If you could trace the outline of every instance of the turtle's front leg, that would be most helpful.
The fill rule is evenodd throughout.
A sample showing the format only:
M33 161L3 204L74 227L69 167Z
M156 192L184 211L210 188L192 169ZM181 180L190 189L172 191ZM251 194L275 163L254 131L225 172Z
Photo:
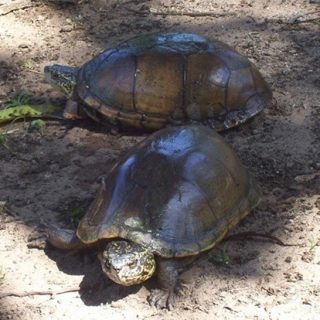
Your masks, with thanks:
M188 258L187 264L183 259L168 259L158 258L157 261L157 269L156 269L158 281L160 288L152 290L148 300L150 304L158 308L168 308L169 310L173 309L175 304L176 296L180 292L183 287L179 279L179 273L186 265L190 263Z
M82 109L77 102L71 99L68 99L65 106L63 113L63 117L66 119L74 120L79 119L84 119L89 117L84 113Z

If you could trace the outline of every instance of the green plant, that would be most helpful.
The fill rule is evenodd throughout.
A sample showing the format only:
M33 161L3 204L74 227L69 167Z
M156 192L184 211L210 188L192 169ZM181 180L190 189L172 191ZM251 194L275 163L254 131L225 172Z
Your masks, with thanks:
M209 260L211 262L215 264L222 265L226 266L227 265L230 263L230 259L226 248L220 248L222 249L217 249L217 251L213 252L210 257Z
M27 71L33 72L34 73L41 74L43 73L35 70L34 71L34 66L33 66L31 61L24 57L23 58L19 60L19 62L20 66L26 70Z
M1 132L0 133L0 145L7 149L8 151L12 152L12 151L8 144L8 137L7 133Z
M28 92L25 90L23 90L17 95L18 96L5 104L5 109L15 107L24 105L28 104L30 100Z
M72 221L76 227L77 227L81 219L84 215L85 213L83 209L79 208L75 208L73 209L72 210L71 215Z
M36 120L31 121L30 125L31 127L36 129L41 135L43 135L45 126L46 124L46 122L40 119L34 119Z
M0 110L0 123L13 122L20 119L35 118L52 118L61 119L61 117L53 114L61 108L53 106L47 105L23 105L13 106L16 104L21 102L15 100L10 106L4 109ZM39 128L44 126L42 122L34 122L34 126Z
M313 240L309 240L310 245L309 248L309 252L311 252L315 250L316 246L318 246L319 240L311 239Z
M31 61L24 57L22 59L21 58L19 62L20 66L22 66L24 68L29 69L33 69L33 65L32 65Z

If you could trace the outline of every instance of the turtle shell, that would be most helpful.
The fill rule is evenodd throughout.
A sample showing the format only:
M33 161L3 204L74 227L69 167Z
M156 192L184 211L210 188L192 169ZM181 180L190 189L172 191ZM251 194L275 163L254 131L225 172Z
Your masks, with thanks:
M150 247L154 253L164 257L180 257L197 254L212 247L219 241L257 204L259 196L259 188L232 150L216 132L202 126L191 125L164 129L155 133L134 147L113 169L102 185L94 201L78 226L77 235L84 243L93 243L101 239L123 238Z
M85 108L90 117L118 125L126 129L131 128L153 130L159 129L170 123L179 125L197 122L207 123L218 131L232 127L247 120L259 112L266 106L271 103L271 91L258 70L248 59L220 41L209 41L202 37L194 34L180 33L162 33L146 35L134 38L121 44L116 48L103 52L84 65L79 71L76 90L77 95L89 108Z

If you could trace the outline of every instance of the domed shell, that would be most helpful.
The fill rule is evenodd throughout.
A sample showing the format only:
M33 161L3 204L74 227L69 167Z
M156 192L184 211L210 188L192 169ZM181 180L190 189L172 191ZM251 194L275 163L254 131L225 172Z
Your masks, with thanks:
M103 52L84 65L79 71L76 90L79 97L89 108L85 108L90 116L126 128L157 130L169 124L187 124L191 122L203 122L218 130L224 130L246 121L271 103L271 91L258 70L247 58L241 55L225 44L215 40L210 42L206 39L198 35L185 33L160 33L136 37L123 43L116 48Z
M258 203L259 189L233 151L218 134L207 128L198 126L183 126L160 130L134 147L113 169L105 181L88 211L78 226L77 235L84 243L91 243L102 239L123 238L148 246L157 254L164 257L179 257L196 254L212 247L219 241Z

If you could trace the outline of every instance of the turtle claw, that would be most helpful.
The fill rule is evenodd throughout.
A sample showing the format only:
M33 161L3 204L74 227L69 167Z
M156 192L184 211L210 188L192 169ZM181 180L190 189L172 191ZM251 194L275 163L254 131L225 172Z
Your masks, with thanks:
M27 241L27 247L31 249L40 249L42 250L46 248L48 236L46 228L42 228L41 227L34 229L29 235Z
M168 291L169 290L153 289L148 299L148 301L151 306L155 306L157 309L161 309L166 308L169 310L172 310L175 304L176 300L176 296L174 292L172 290Z
M182 297L180 296L185 296L188 290L188 287L186 283L180 280L179 280L176 286L175 287L174 291L176 295Z

